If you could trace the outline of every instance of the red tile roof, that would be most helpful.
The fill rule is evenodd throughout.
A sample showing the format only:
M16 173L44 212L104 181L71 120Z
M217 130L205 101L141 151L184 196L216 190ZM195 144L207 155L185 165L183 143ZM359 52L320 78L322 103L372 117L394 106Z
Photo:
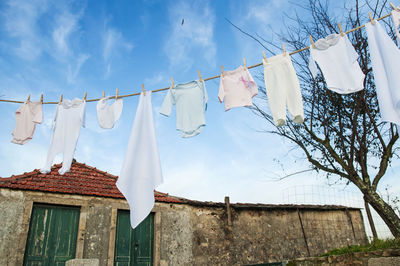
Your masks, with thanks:
M18 175L13 175L8 178L0 178L0 188L8 188L13 189L37 191L59 193L96 196L111 198L125 198L118 189L115 184L118 177L90 166L74 161L71 166L70 172L61 175L57 172L61 168L61 164L57 164L53 166L50 173L43 174L37 169L31 172ZM181 199L176 197L170 196L168 194L155 191L155 200L158 202L177 203L184 203Z

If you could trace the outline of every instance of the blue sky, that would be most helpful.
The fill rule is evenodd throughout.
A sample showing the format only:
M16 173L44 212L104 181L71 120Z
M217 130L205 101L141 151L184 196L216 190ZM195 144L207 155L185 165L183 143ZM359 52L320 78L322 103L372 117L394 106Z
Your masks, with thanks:
M0 2L0 94L4 99L25 100L30 93L33 101L39 100L40 94L44 93L44 101L58 101L60 94L67 98L82 98L86 90L89 98L100 98L104 89L107 95L114 95L117 87L120 94L139 93L143 82L147 90L169 87L172 76L176 84L198 79L197 70L201 71L203 78L220 74L221 63L226 71L237 68L245 57L249 66L261 62L262 50L259 45L233 28L224 18L227 18L244 29L268 38L274 38L271 29L280 30L283 12L294 12L296 8L281 0L264 1L161 1L156 0L134 1L51 1L44 0L17 1ZM267 129L267 124L245 108L237 108L226 112L217 99L219 78L205 83L210 98L206 115L207 125L198 136L183 140L175 129L175 114L168 118L158 114L165 92L153 93L153 109L164 180L158 191L198 200L223 201L225 195L231 196L231 202L283 203L289 187L309 185L325 185L333 182L309 172L278 182L271 182L272 178L307 169L308 164L287 140L260 131ZM79 161L117 175L120 170L138 102L138 97L124 98L124 108L120 120L112 130L101 129L96 121L96 103L87 103L86 128L82 128L74 157ZM51 122L57 105L43 105L44 122L37 126L33 140L22 146L10 143L11 133L15 125L15 112L20 104L0 103L0 117L3 122L0 138L2 145L0 152L0 176L5 177L41 168L44 164L51 137ZM399 162L395 162L395 167L389 170L385 181L397 195L400 189L394 181ZM259 75L262 71L261 67L251 70L253 76ZM336 187L341 190L345 187L342 183ZM55 162L60 162L62 157L58 156Z

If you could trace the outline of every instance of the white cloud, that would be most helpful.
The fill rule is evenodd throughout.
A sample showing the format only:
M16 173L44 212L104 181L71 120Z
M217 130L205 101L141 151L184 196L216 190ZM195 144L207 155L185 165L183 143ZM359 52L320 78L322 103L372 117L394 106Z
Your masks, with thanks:
M78 75L83 64L88 60L90 56L87 54L80 54L78 57L74 66L69 65L68 68L68 74L67 79L68 83L74 83Z
M42 14L47 10L47 0L34 0L32 1L11 1L7 2L5 11L3 13L5 24L5 30L9 35L17 40L17 44L12 48L17 56L27 60L34 60L42 53L43 45L40 41L40 35L36 27L37 21Z
M103 36L103 51L102 55L106 66L105 79L107 79L111 72L111 62L114 57L119 56L121 52L130 52L134 47L134 45L126 40L123 36L122 33L115 29L110 27L106 27L105 32Z
M153 76L149 78L145 78L144 80L144 84L147 86L168 86L168 83L169 79L165 73L164 72L160 72L158 73L157 73Z
M202 2L189 3L184 1L175 1L169 9L169 14L170 28L167 34L168 38L165 43L164 50L170 62L170 66L175 68L178 67L183 70L187 70L192 66L194 62L192 58L202 54L207 63L215 67L216 45L214 39L214 30L215 16L208 3ZM182 24L182 19L184 19L184 23Z
M52 37L58 51L64 54L68 54L70 51L68 44L68 39L72 33L78 30L78 22L82 15L82 11L75 14L70 13L67 9L62 14L58 15L57 18L56 26L52 34Z
M33 0L31 1L11 1L7 2L6 7L2 14L5 30L11 39L7 41L7 45L6 49L13 51L15 55L19 57L23 60L33 61L37 61L42 54L46 54L57 60L61 64L60 68L62 73L67 73L66 78L69 83L73 83L79 73L82 66L90 56L79 51L79 42L76 42L77 49L71 48L71 39L75 37L79 37L79 22L83 15L84 11L84 7L75 8L75 3L71 2L67 4L59 2L47 2L47 0ZM49 25L48 29L45 25Z

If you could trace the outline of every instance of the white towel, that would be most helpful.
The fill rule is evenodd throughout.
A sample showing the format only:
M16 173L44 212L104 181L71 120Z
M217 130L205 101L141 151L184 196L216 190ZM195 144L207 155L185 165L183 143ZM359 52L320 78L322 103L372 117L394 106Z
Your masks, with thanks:
M130 136L125 157L119 178L116 183L116 185L120 191L125 197L129 204L130 208L130 221L133 229L142 222L150 213L154 205L154 189L163 182L160 160L158 150L153 118L151 98L150 90L145 96L141 94L138 106Z
M400 84L399 80L400 72L400 51L396 46L392 39L388 35L383 27L379 23L377 20L374 25L367 23L366 28L370 53L371 63L373 71L378 101L383 122L384 121L391 122L400 125Z

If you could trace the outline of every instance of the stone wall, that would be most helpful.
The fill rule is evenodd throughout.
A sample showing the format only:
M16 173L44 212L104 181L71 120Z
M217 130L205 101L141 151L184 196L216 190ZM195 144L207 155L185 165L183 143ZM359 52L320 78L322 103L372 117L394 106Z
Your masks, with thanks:
M388 249L386 250L380 250L369 252L361 252L351 253L343 255L339 255L322 257L317 257L303 258L292 260L287 261L283 263L283 265L290 266L317 266L322 265L345 266L349 265L382 266L400 265L400 249Z
M153 209L155 215L154 238L154 265L238 265L271 262L319 254L330 249L351 244L359 244L367 241L360 210L339 208L292 206L281 207L274 205L248 205L232 204L230 222L225 204L188 201L184 204L156 203ZM0 265L22 265L32 207L34 203L42 203L77 206L81 207L76 254L76 259L99 259L99 265L113 265L114 252L116 215L118 209L129 209L126 200L96 197L4 189L0 189L0 219L2 223L0 230Z

